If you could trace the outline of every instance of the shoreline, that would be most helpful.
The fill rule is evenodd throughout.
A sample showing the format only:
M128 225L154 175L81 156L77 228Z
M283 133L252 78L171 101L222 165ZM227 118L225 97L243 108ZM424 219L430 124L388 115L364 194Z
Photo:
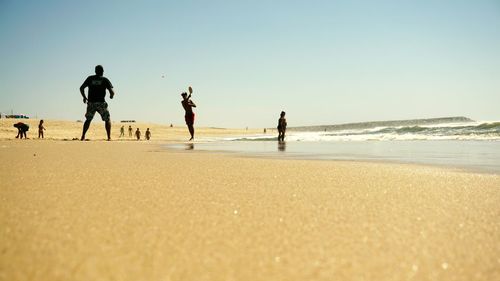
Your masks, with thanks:
M207 144L223 144L224 141L206 141L195 142L181 141L175 138L170 140L163 139L159 140L143 140L138 141L132 138L116 139L109 141L105 139L95 139L83 141L68 139L46 139L28 138L28 140L8 139L0 139L0 146L4 145L1 143L21 142L36 143L40 142L71 143L79 142L86 143L136 143L140 145L150 145L158 147L159 150L166 150L183 153L187 150L194 150L196 153L228 155L230 157L256 159L269 159L291 161L298 160L328 162L334 162L378 164L400 165L420 167L426 167L474 174L495 175L500 175L500 170L454 164L426 163L416 161L381 158L365 158L361 157L335 158L321 157L321 155L284 153L280 155L276 153L260 152L253 152L233 150L217 150L202 148L196 148L198 146L203 146ZM187 149L186 146L194 146L195 148ZM273 143L279 144L276 142L268 142Z
M182 150L194 150L203 152L228 154L237 157L262 158L292 160L331 161L350 162L387 163L408 165L427 166L455 170L472 173L491 174L496 175L500 175L500 162L492 166L458 162L452 163L440 163L434 159L430 158L418 159L415 154L410 158L401 157L401 155L393 154L389 151L372 155L357 151L358 154L350 154L342 148L335 152L316 150L304 150L296 149L291 151L280 150L280 144L281 143L268 141L264 142L252 141L248 142L244 141L212 141L208 142L193 143L189 149L185 147L188 143L179 142L167 143L163 146L165 149ZM366 150L371 148L374 143L380 145L379 141L376 143L366 142L333 142L326 145L354 145ZM384 141L383 146L388 147L394 145L402 144L406 146L413 143L420 145L425 142L429 142L433 143L436 141ZM306 144L303 142L286 142L281 144L287 146L293 145L300 146ZM319 146L326 144L310 142L305 146ZM440 141L445 144L451 141ZM457 141L458 144L464 141ZM493 165L495 163L489 163L489 165ZM273 149L269 149L270 145ZM268 147L261 147L264 145Z

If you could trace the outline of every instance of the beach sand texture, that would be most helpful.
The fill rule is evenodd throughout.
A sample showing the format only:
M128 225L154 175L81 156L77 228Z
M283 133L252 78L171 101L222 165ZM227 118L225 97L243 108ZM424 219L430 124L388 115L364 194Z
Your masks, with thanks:
M500 176L413 165L250 158L192 151L168 151L153 143L141 142L2 140L0 144L0 280L500 280ZM183 133L172 137L180 139L187 134Z

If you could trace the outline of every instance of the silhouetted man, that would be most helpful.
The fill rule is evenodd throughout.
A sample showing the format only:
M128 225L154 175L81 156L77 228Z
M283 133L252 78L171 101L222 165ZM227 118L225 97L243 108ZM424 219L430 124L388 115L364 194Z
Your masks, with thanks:
M113 99L114 95L113 87L110 81L103 76L104 71L102 65L97 65L95 68L96 75L89 76L83 83L80 88L80 91L83 98L83 102L87 103L86 120L84 124L81 140L85 140L85 135L96 112L100 114L101 118L105 123L106 132L107 132L108 141L111 140L111 126L110 115L108 109L108 105L105 101L106 89L110 92L110 98ZM85 95L84 89L88 87L88 99Z
M191 136L190 141L194 139L194 126L193 128L194 123L195 115L193 111L192 112L192 108L196 106L192 100L188 97L186 92L184 92L180 95L183 97L183 101L181 103L185 111L185 119L186 125L187 125Z

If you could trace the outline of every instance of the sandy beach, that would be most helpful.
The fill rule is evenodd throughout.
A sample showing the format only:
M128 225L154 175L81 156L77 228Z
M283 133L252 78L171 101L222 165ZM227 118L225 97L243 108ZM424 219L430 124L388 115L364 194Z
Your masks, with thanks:
M168 141L173 142L186 141L190 138L185 124L173 124L172 126L164 124L158 124L147 122L142 122L129 123L112 122L112 127L111 136L114 141L123 141L136 140L135 133L136 128L139 128L142 134L142 140L144 140L146 129L149 128L152 133L151 141ZM45 140L67 140L80 139L82 132L83 123L78 121L52 120L44 120L45 132ZM8 119L2 118L0 121L0 140L10 140L14 139L17 133L17 129L12 125L18 122L23 122L29 125L28 138L33 139L38 139L38 129L39 119ZM261 129L249 129L243 128L239 129L213 128L203 128L196 127L196 137L221 136L254 134L262 132ZM103 122L97 116L93 121L85 137L90 140L106 140L106 133ZM125 137L120 138L120 128L124 125L125 133ZM128 129L129 125L133 127L132 136L129 137Z
M62 121L58 134L53 123L46 133L51 140L14 140L15 129L2 125L0 139L0 201L0 280L500 280L500 175L478 174L450 169L402 164L268 159L192 151L167 150L161 146L162 142L102 141L62 141L79 135L82 123L70 126ZM181 141L187 134L185 127L168 129L156 127L152 134L168 141ZM104 139L103 122L96 122L88 133L91 139ZM200 134L221 134L221 129L203 129ZM36 123L31 126L29 137L35 137ZM119 134L115 123L113 135Z

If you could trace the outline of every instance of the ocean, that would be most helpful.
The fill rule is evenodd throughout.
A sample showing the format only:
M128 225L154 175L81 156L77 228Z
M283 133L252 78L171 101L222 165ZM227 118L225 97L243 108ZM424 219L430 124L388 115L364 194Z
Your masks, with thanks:
M268 129L266 134L247 135L224 138L210 138L200 139L195 143L183 145L170 145L174 148L239 153L244 155L282 158L332 160L376 161L421 164L445 166L490 173L500 173L500 121L476 121L463 117L448 117L442 118L390 121L379 121L347 124L298 127L288 128L285 142L278 143L276 130Z

